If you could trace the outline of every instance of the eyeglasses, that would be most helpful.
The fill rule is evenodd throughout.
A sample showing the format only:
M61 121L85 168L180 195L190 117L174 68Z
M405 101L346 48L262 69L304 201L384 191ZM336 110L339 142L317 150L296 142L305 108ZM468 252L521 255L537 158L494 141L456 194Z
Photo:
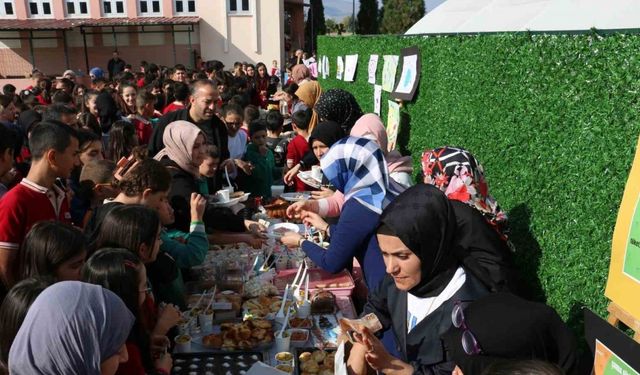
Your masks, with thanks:
M149 286L147 286L147 288L140 290L139 291L140 293L144 293L148 295L151 294L152 290L153 289Z
M457 328L462 329L463 333L462 334L461 342L464 350L467 355L479 355L482 351L477 340L466 324L464 315L463 310L462 303L458 301L455 304L452 311L452 324Z

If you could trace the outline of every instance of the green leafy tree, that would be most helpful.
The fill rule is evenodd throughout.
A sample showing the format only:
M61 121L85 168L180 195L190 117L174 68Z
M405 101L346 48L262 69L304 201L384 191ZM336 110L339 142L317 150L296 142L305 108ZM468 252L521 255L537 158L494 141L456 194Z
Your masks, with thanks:
M351 15L347 15L349 16L346 16L342 19L341 24L343 24L346 32L353 33L353 18Z
M382 33L393 34L402 34L424 16L425 12L424 0L383 0L384 12L380 28Z
M327 31L324 14L324 8L322 0L310 0L310 6L305 27L305 51L312 52L317 49L317 36L326 34Z
M326 30L328 34L336 32L337 28L337 26L336 21L330 18L326 20Z
M360 6L359 11L357 15L357 21L356 30L357 34L366 34L366 35L379 33L379 21L378 0L360 0Z

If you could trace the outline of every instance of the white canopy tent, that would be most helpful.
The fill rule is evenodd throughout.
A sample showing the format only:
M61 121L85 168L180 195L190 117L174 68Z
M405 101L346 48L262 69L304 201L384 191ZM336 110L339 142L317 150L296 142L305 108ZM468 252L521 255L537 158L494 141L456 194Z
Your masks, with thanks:
M640 28L640 0L446 0L409 29L405 34L458 33L524 31L567 31L597 29L631 29Z

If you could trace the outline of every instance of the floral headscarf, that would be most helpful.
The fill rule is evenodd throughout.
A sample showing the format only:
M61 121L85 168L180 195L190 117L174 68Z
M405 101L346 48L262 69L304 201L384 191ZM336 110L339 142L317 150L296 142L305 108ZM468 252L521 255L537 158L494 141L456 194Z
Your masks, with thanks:
M463 202L480 211L487 220L491 224L504 240L508 242L508 219L506 214L500 207L497 202L489 193L488 185L485 179L484 170L482 166L472 154L465 149L447 146L423 151L421 160L424 178L424 182L435 186L445 193L449 199Z

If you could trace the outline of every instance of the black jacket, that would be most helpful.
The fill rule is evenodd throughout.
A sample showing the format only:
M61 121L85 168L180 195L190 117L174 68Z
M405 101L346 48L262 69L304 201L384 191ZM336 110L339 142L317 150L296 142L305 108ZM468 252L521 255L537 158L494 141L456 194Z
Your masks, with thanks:
M190 227L191 218L190 209L190 201L192 192L199 193L198 180L189 173L183 170L173 161L165 157L160 161L169 171L172 178L171 187L169 193L169 202L174 210L175 220L174 224L167 226L171 229L177 229L188 234ZM245 229L243 219L233 214L228 210L215 208L208 204L205 210L204 221L207 228L231 231L236 232L243 232Z
M120 59L116 60L112 58L108 61L108 65L107 69L109 74L109 78L110 80L119 73L123 71L125 67L126 63L124 60Z
M402 354L400 359L414 367L414 374L445 374L450 375L456 365L447 356L441 336L452 326L451 314L455 301L471 302L489 293L485 286L469 272L466 272L466 280L463 286L449 299L415 326L411 331L407 334L407 292L398 290L391 276L386 275L376 290L369 294L367 303L364 308L363 315L374 313L383 325L383 332L392 327L398 346L398 352Z

